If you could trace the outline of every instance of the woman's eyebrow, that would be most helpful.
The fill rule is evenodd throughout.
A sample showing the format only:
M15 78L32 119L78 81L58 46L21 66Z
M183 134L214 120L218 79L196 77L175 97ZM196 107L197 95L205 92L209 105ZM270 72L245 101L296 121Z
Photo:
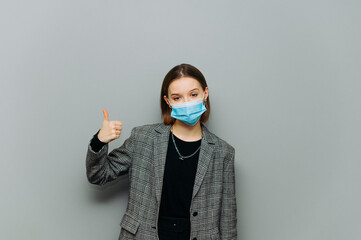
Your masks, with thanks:
M190 92L196 90L200 90L197 88L195 88L189 91Z
M196 90L200 90L197 88L195 88L189 91L190 92ZM180 95L177 93L172 93L171 96L174 95Z

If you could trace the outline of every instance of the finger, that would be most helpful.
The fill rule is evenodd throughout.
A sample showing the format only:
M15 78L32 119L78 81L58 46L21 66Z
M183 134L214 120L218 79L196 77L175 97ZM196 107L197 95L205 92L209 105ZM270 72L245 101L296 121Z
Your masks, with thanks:
M122 128L122 125L121 124L117 124L115 123L111 126L114 126L116 128Z
M119 123L119 121L110 121L110 126L113 127L122 127L122 125L123 124Z
M104 120L108 121L109 116L108 112L104 109L103 108Z
M120 121L113 121L116 126L121 126L122 124L122 122Z
M117 126L116 125L113 129L117 131L121 131L122 129L122 127Z
M114 133L119 133L123 130L120 128L113 128L112 131Z

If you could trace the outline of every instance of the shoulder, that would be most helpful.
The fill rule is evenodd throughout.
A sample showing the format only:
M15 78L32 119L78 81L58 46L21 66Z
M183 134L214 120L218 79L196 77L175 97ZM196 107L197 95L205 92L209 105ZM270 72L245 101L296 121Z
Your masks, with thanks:
M145 135L149 137L149 136L153 136L156 132L157 131L163 131L166 126L162 123L154 123L150 124L147 124L134 127L133 126L132 133L132 134L137 135Z
M152 124L146 124L137 126L136 125L133 129L138 132L139 131L149 131L153 129L158 125L161 123L154 123Z
M205 128L209 137L215 145L215 146L217 150L222 152L227 155L234 155L235 151L235 149L232 145L222 138L218 136L206 128Z
M217 154L220 158L224 159L224 163L225 165L229 165L229 163L234 164L235 152L235 148L225 140L213 134L213 138L216 139L216 144L217 148L216 152L219 154Z

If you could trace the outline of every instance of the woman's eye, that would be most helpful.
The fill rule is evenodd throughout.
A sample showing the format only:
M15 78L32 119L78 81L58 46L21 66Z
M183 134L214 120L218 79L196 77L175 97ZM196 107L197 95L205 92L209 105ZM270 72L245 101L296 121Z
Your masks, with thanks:
M195 97L199 94L193 93L192 96Z
M175 97L175 98L172 99L176 101L179 100L179 97Z

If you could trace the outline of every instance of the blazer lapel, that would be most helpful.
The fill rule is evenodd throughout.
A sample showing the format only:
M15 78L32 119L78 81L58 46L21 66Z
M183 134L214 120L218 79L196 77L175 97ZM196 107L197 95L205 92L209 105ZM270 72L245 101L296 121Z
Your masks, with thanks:
M155 129L157 133L154 139L154 158L155 185L156 197L159 205L161 198L162 188L163 182L165 165L166 157L168 146L170 130L171 125L165 125L164 123L160 123ZM206 173L208 166L211 161L213 157L214 144L215 142L212 136L206 127L201 122L202 132L202 138L197 169L196 174L195 181L193 189L192 200L198 191L201 185L203 179Z
M193 189L192 200L193 200L201 185L203 179L205 175L209 164L213 158L214 142L214 140L206 127L201 122L202 132L202 137L201 146L200 150L198 163L195 180Z
M156 134L154 141L154 158L155 185L156 197L159 205L160 202L162 190L162 186L164 174L165 163L168 145L169 139L170 129L171 125L166 125L162 123L156 127L155 130L158 134Z

